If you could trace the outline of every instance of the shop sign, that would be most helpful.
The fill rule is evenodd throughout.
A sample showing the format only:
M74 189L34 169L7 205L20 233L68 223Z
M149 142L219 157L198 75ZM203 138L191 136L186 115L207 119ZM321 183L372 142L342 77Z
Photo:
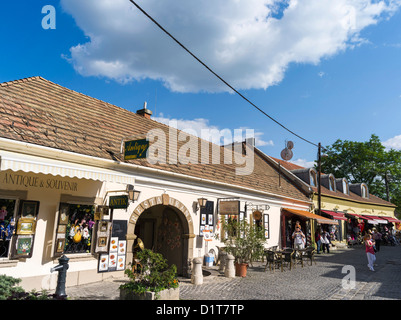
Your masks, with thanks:
M124 160L130 160L137 159L146 158L148 147L149 149L149 143L150 142L145 139L142 139L138 140L124 141Z
M239 215L240 211L240 201L236 200L231 200L227 201L219 201L219 213L222 215Z
M5 173L4 177L2 178L2 182L5 184L19 186L40 188L60 190L69 191L78 191L78 182L66 181L55 178L51 178L43 179L37 176L33 176L14 173Z
M126 209L128 206L128 196L126 195L122 195L120 196L110 196L109 201L109 207L115 209Z

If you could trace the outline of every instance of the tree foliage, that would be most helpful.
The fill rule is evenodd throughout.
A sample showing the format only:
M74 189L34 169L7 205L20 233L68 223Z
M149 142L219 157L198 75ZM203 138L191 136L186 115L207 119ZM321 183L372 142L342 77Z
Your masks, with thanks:
M369 192L374 195L386 200L388 195L390 201L398 206L397 211L401 213L401 151L392 149L388 150L383 146L378 136L373 133L368 141L361 142L337 139L331 146L327 146L325 152L328 156L322 158L322 172L327 173L332 173L337 178L345 177L351 183L366 183L369 188Z

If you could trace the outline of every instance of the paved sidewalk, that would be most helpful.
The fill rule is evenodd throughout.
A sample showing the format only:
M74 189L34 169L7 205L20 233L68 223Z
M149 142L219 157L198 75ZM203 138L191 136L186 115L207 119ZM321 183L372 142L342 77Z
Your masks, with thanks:
M204 277L204 284L196 286L191 284L189 279L180 278L180 299L186 300L301 300L401 300L401 246L383 246L377 256L375 272L370 271L367 266L367 260L364 248L360 245L350 249L345 248L334 251L329 254L316 255L316 265L305 265L303 269L300 264L293 270L286 269L283 273L279 268L274 273L268 270L264 271L264 263L259 262L249 267L247 277L243 278L227 278L219 272L217 267L205 268L211 274ZM70 300L118 300L119 296L118 286L128 279L110 279L103 282L67 288L66 292ZM343 282L353 274L346 270L355 270L355 285L353 288L349 282Z

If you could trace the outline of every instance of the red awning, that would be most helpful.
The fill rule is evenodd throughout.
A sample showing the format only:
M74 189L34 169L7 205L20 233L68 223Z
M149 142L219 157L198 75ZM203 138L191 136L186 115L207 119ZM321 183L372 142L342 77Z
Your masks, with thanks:
M347 220L347 219L342 212L338 212L326 210L320 210L323 212L332 216L333 219L338 220Z
M375 221L377 223L387 224L389 222L387 221L386 220L381 218L382 217L367 215L363 215L364 219L367 219L369 223L372 223L372 220L374 225Z
M348 213L348 212L345 214L350 215L354 217L360 219L366 219L366 218L360 215L353 213Z
M385 216L380 217L387 220L390 222L397 223L401 223L401 220L399 220L393 217Z

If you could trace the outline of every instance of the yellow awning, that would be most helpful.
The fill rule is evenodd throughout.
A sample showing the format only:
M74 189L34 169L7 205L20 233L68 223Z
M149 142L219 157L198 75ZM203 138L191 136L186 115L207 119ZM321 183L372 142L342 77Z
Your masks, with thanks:
M311 219L315 219L318 223L325 224L333 224L338 225L338 222L334 220L323 217L307 211L301 210L292 209L288 208L283 208L283 210L291 214L294 214L303 217Z

